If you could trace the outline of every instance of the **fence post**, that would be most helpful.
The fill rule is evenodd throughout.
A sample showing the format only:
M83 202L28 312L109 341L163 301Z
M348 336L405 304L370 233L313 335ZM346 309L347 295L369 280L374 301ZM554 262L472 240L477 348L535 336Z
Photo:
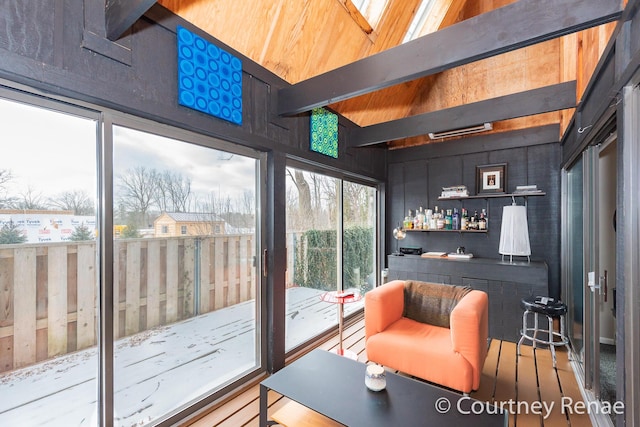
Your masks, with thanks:
M68 288L67 257L68 245L62 246L48 246L47 259L47 333L48 339L47 341L48 349L47 353L49 357L67 353L67 331L68 315L67 300ZM82 285L77 282L77 286Z
M88 243L78 243L77 248L77 334L77 348L78 350L96 345L96 329L97 309L96 264L96 241ZM117 315L117 309L113 312Z
M201 290L200 286L201 280L201 252L202 240L200 237L196 237L194 243L194 255L193 294L193 311L195 316L201 314Z
M151 328L160 325L160 296L161 274L161 245L159 240L151 238L147 245L147 328Z
M36 272L37 264L35 247L16 248L14 255L14 287L13 291L14 327L13 348L14 352L13 365L14 369L26 366L36 362ZM20 286L16 286L19 282Z
M195 247L196 239L189 238L184 240L184 256L183 265L184 270L182 279L183 281L183 318L188 318L194 315L195 309L194 310L195 289L194 282L196 274L195 273Z
M140 269L141 261L140 257L141 245L139 241L127 242L126 271L125 302L125 335L129 336L138 332L140 328Z

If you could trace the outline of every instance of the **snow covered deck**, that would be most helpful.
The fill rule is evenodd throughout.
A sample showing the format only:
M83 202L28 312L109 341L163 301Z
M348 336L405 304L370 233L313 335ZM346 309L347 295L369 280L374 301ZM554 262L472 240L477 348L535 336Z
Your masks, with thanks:
M227 383L256 367L258 338L255 326L255 301L251 300L177 323L148 330L115 342L115 398L116 425L125 426L143 425L185 405L206 393ZM95 348L69 354L0 375L0 426L95 426L96 409L98 354ZM287 349L337 323L337 306L320 301L321 291L305 288L292 288L287 291ZM345 305L345 315L363 306L360 302Z

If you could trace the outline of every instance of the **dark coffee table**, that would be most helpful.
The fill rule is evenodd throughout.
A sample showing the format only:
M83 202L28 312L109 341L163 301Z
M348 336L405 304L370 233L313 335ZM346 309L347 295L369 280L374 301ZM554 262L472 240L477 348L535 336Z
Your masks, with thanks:
M494 426L507 426L508 414L494 406L424 382L387 372L386 379L386 390L375 392L368 390L364 383L366 365L362 363L320 349L316 349L282 369L260 383L260 426L265 427L269 425L267 413L268 406L267 393L270 389L313 410L349 427L398 426L464 426L471 425L475 427Z

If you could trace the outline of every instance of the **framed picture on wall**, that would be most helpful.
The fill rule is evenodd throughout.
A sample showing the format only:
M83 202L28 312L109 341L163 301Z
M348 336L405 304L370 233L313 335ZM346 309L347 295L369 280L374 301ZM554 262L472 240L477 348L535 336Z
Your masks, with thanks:
M506 193L507 185L507 163L499 163L501 164L481 165L476 167L476 194L487 194Z

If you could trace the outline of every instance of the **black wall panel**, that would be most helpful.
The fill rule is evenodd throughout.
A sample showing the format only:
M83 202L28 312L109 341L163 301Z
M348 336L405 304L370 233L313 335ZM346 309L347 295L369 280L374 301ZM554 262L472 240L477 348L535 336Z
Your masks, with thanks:
M1 8L11 8L12 14L0 14L0 49L8 50L35 61L46 63L52 63L53 59L55 35L55 16L53 2L37 1L12 1L4 0Z
M388 170L388 176L387 197L389 202L387 209L387 228L388 232L386 238L386 247L389 248L388 252L392 252L396 250L396 246L401 245L405 245L405 241L397 242L391 234L395 228L401 225L405 214L404 209L405 204L404 197L404 164L391 164Z
M549 294L560 297L560 161L561 151L560 144L549 140L549 135L543 135L536 141L535 135L525 137L530 143L487 151L473 150L473 138L469 138L468 144L460 153L435 151L433 157L422 147L402 149L407 152L391 158L388 177L390 222L386 225L392 229L406 214L409 209L413 211L421 206L432 209L437 205L440 209L467 208L471 213L487 208L489 219L488 233L463 233L418 231L408 232L407 238L399 244L405 247L420 247L424 251L441 251L452 252L459 246L463 246L476 257L495 259L501 258L498 252L503 207L512 203L511 198L502 198L459 200L438 200L443 186L463 184L467 186L470 194L476 194L476 166L497 163L507 163L507 188L510 193L519 185L537 184L538 188L546 192L546 196L527 198L530 238L533 260L545 261L549 268ZM525 203L524 198L519 197L515 199L520 206Z

